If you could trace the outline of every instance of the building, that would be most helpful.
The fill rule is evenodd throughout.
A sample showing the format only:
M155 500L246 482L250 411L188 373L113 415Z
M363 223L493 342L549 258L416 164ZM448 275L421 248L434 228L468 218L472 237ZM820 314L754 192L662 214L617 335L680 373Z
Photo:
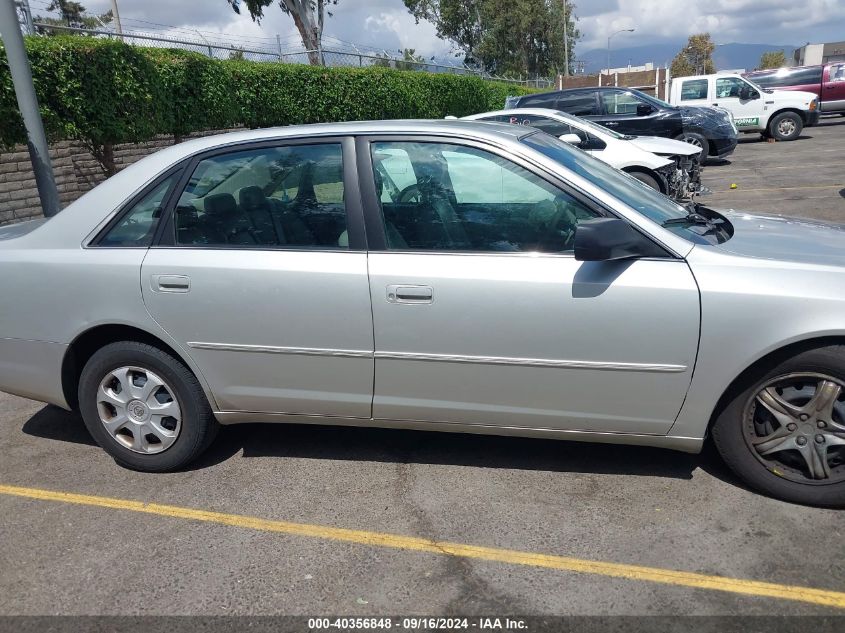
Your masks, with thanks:
M818 65L836 61L845 61L845 41L820 44L807 44L795 50L793 54L794 65L799 66Z

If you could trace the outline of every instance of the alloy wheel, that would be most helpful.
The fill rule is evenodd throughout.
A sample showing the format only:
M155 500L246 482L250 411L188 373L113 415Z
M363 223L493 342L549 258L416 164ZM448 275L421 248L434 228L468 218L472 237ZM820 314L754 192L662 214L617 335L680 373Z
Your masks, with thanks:
M181 427L182 413L174 391L160 376L146 369L132 366L123 366L108 372L100 383L97 393L97 408L101 422L114 440L131 451L144 454L160 453L170 447L177 440Z
M779 134L785 137L792 135L795 131L796 127L795 123L792 119L786 118L778 122L778 130Z
M794 373L772 379L763 385L745 406L743 425L744 436L752 454L774 474L798 483L821 485L845 481L845 384L842 380L816 373Z

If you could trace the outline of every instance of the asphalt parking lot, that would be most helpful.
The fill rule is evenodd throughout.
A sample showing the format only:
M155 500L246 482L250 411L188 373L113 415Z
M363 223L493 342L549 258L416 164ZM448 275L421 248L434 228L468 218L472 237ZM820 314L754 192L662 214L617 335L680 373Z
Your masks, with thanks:
M185 472L155 475L123 470L95 445L79 419L70 412L0 393L0 615L291 614L303 615L492 614L665 614L832 615L845 613L842 512L802 507L769 499L745 489L722 465L711 449L698 456L638 447L368 429L247 425L224 428L207 455ZM707 166L703 180L714 191L707 204L845 222L845 118L834 118L806 131L797 142L769 144L746 136L730 160Z
M724 161L709 160L702 171L702 183L712 190L712 194L702 197L704 204L717 208L731 208L759 213L798 216L845 224L845 116L828 116L821 119L819 125L805 129L797 141L771 144L755 134L743 134L735 152Z

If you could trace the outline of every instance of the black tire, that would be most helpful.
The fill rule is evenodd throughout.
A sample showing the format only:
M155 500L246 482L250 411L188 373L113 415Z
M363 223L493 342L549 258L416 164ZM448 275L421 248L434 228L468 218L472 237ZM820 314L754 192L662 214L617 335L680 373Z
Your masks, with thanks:
M700 158L702 165L708 157L710 148L708 139L701 134L694 132L684 132L676 137L676 140L679 140L693 144L701 147Z
M779 141L793 141L799 137L803 129L803 121L800 115L794 112L782 112L771 119L768 128L769 135Z
M638 180L642 182L651 188L659 192L663 193L663 191L658 180L649 174L644 172L638 171L629 171L628 173L632 176Z
M770 364L748 377L746 383L732 396L712 426L712 436L715 446L727 465L750 487L776 498L800 504L825 507L845 507L845 481L842 477L844 466L840 464L833 469L830 483L825 483L823 479L813 479L805 472L803 484L789 466L784 467L775 460L767 461L757 455L748 438L748 429L753 428L753 421L749 421L748 408L763 387L780 377L806 373L827 376L845 384L845 346L832 346L806 351ZM841 412L844 400L844 388L835 404ZM812 429L804 442L813 442ZM782 451L779 455L790 452L796 457L798 451ZM838 453L838 457L831 458L839 460L845 453ZM809 426L813 426L813 420L809 420ZM802 432L800 426L795 432Z
M87 429L98 444L121 465L130 469L148 472L165 472L180 469L198 457L213 441L219 427L201 387L195 376L181 361L165 351L147 344L131 341L110 343L97 351L88 361L82 371L78 388L79 408ZM174 393L181 412L181 421L179 431L174 442L162 452L146 454L135 452L119 443L106 429L100 418L97 402L97 395L100 384L109 372L124 366L138 367L160 376Z

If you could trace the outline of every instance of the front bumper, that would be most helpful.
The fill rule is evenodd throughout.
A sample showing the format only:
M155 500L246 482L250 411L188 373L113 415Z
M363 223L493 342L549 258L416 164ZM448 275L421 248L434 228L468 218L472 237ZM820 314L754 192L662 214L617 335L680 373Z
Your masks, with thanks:
M811 111L803 111L802 115L805 127L811 127L817 125L819 121L820 117L820 113L818 109Z
M734 137L725 137L709 139L710 147L710 157L723 158L733 153L738 143L738 139L735 135Z

